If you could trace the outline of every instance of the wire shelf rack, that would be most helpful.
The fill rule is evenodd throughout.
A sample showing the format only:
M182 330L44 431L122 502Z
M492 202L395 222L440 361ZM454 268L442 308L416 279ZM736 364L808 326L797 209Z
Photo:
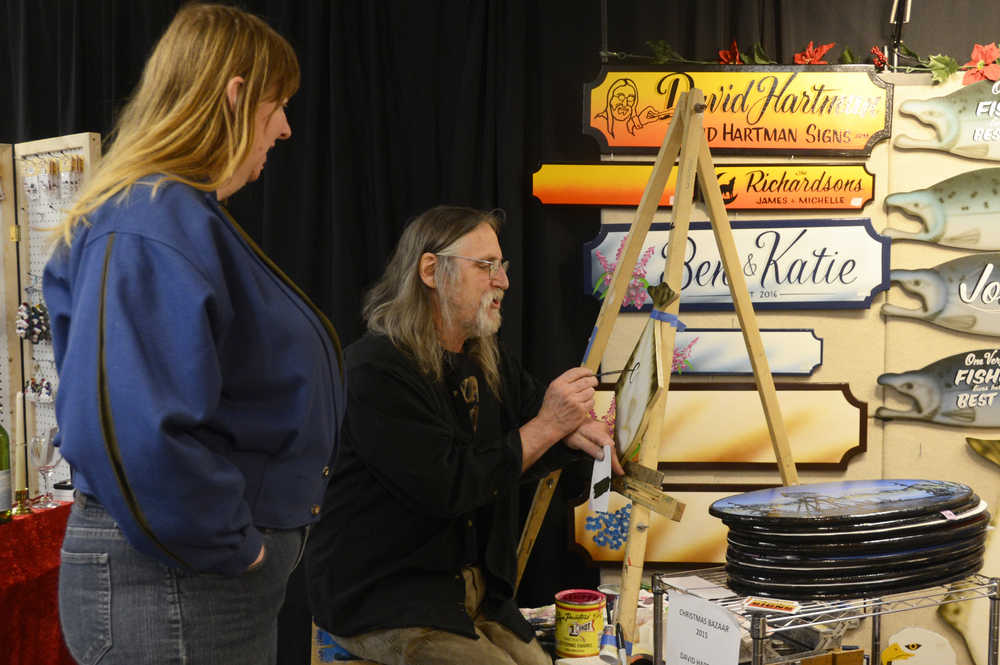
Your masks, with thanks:
M844 623L852 620L873 619L872 653L879 651L880 627L879 618L883 615L980 599L989 599L991 616L989 665L997 665L997 609L1000 604L1000 579L974 574L958 581L907 592L864 597L847 600L825 600L799 601L799 608L793 613L765 613L747 610L743 605L746 597L732 592L730 596L710 600L736 616L741 624L748 629L755 644L753 665L760 665L764 662L757 654L763 651L757 648L766 637L796 629ZM720 588L728 590L726 568L720 567L684 572L661 573L652 575L652 588L658 607L662 607L663 594L674 589L699 596L701 592L719 593ZM662 616L658 608L654 613L654 650L658 652L662 641ZM691 575L707 582L702 586L694 585L674 586L669 579L684 577L690 580ZM658 654L654 654L654 663L660 663ZM661 624L657 632L655 624Z

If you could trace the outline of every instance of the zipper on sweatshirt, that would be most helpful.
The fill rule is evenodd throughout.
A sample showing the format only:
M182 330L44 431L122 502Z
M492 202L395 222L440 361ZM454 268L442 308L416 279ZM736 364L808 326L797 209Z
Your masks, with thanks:
M112 233L108 236L103 264L99 305L98 340L98 392L99 416L106 452L122 496L135 521L150 540L167 556L186 569L193 570L192 566L172 551L155 535L144 514L127 477L116 435L110 401L105 349L105 316L107 281L111 254L116 234Z

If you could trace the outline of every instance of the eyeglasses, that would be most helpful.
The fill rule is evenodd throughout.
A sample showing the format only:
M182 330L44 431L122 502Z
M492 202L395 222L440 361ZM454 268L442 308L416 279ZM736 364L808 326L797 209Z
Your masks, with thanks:
M463 259L479 263L484 269L488 267L490 281L495 280L499 270L503 269L505 276L508 272L510 262L508 259L498 260L489 260L450 254L437 253L434 255L439 256Z

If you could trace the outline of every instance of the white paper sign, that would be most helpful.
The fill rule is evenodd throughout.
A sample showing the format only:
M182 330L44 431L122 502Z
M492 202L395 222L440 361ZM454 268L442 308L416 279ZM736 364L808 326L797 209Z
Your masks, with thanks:
M593 465L589 499L592 513L607 513L609 509L609 505L611 492L610 488L606 489L600 496L595 496L595 487L606 479L610 482L612 471L611 455L612 451L605 449L604 460L595 460Z
M735 615L721 607L701 598L676 590L670 590L666 632L666 663L673 665L738 665L741 631Z

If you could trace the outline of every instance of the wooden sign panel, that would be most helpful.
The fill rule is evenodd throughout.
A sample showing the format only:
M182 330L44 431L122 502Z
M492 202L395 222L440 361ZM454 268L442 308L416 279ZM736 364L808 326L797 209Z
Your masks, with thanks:
M860 210L873 199L874 175L867 171L864 164L716 164L715 169L726 208L730 210ZM652 163L620 163L593 164L544 164L533 176L533 194L544 204L559 204L633 207L638 205L652 170ZM672 170L658 205L665 208L673 205L677 172Z
M688 328L676 333L674 346L675 352L674 373L684 375L753 375L742 331L738 329L718 329ZM762 329L760 331L769 369L773 375L790 375L809 376L823 363L823 341L810 329L796 330Z
M872 66L860 65L834 66L694 66L681 72L659 68L605 67L594 81L584 86L583 132L595 137L603 153L646 152L655 153L661 144L681 93L696 87L704 91L707 107L704 117L704 131L713 154L730 153L840 155L869 155L874 144L890 135L892 99L892 87L877 77Z
M873 296L889 287L889 260L890 240L876 234L869 219L832 220L793 220L732 222L733 234L754 309L867 309ZM729 287L709 222L692 222L688 233L681 287L680 310L733 310ZM622 308L627 311L648 311L652 305L641 283L659 284L663 277L670 225L664 222L651 225ZM628 232L628 224L605 224L596 238L584 245L584 289L601 298L617 262L617 256Z
M876 410L875 417L888 420L895 419L916 420L963 427L1000 427L1000 354L1000 349L983 349L946 357L917 370L897 374L887 373L879 376L878 383L894 389L913 403L912 409L899 410L883 406Z
M662 469L776 469L774 454L759 397L752 383L713 383L673 382L666 407L657 466ZM786 427L793 458L798 468L808 470L846 470L848 461L854 456L867 450L867 404L857 399L846 384L798 383L776 384L778 400ZM595 412L599 415L609 412L613 392L602 388L595 397ZM726 427L719 427L720 417L724 412Z
M918 319L945 328L962 332L991 336L1000 336L1000 265L1000 252L966 255L928 269L890 271L890 282L899 285L903 291L920 299L920 307L913 309L885 303L880 310L885 316Z
M935 134L933 138L916 137L906 133L899 133L893 140L893 147L907 149L925 149L946 152L975 159L1000 161L1000 83L985 80L962 87L947 95L921 100L908 100L900 105L900 113L932 128Z

